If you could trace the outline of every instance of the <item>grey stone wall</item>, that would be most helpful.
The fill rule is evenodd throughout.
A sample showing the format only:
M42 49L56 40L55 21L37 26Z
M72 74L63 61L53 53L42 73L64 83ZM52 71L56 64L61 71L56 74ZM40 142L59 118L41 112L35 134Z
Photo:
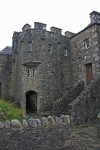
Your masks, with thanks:
M70 56L69 49L69 42L68 38L60 34L47 31L41 28L39 28L35 27L34 29L30 29L26 30L21 33L14 33L13 38L13 51L14 51L13 55L14 59L13 68L13 96L15 100L19 101L19 102L24 109L25 109L26 101L25 93L31 90L37 92L37 106L38 112L45 111L49 111L52 109L53 105L53 101L54 101L60 97L61 97L64 92L65 92L66 88L70 86L71 82L71 76L70 65L69 54ZM32 51L28 51L28 42L32 41ZM23 64L31 62L34 65L31 68L23 65ZM52 50L48 52L48 45L52 45ZM30 77L27 77L27 69L30 69ZM31 76L32 69L34 69L34 77ZM40 64L38 66L34 68L34 66L35 62L36 63ZM67 48L67 56L65 56L65 51Z
M99 95L100 91L100 80L94 82L92 83L91 81L91 84L85 88L81 94L70 104L71 108L70 113L71 118L72 116L72 123L74 124L78 124L93 120L94 118L95 120L97 115L100 111L100 93Z
M93 76L93 80L97 79L98 77L99 79L100 73L100 45L99 47L100 43L100 30L98 25L92 25L89 29L88 27L71 38L71 56L70 54L71 58L72 70L74 78L73 82L75 82L75 83L79 80L85 81L84 82L86 85L87 83L86 71L86 67L85 65L89 63L92 63ZM85 46L85 41L88 37L89 41L89 46L87 49Z
M50 123L48 119L48 122L46 117L43 117L41 123L40 119L29 118L26 122L25 118L22 122L22 123L18 120L15 119L10 121L6 121L5 123L1 122L0 123L0 149L3 150L41 150L60 150L64 148L64 145L66 141L70 139L70 133L68 125L63 122L60 118L56 117L55 118L56 122L51 116L51 123L54 123L51 125L47 123ZM50 115L48 118L50 119Z
M46 24L35 22L33 29L29 24L24 25L21 32L14 32L13 37L12 52L12 56L6 55L8 56L0 56L0 64L1 62L0 71L0 81L2 84L1 93L1 97L5 99L14 99L20 107L26 110L26 92L30 91L34 91L37 95L37 113L45 112L48 111L52 111L53 107L57 111L59 112L65 109L65 100L67 104L74 100L75 96L81 92L80 89L76 90L77 92L74 94L75 91L69 92L68 91L71 87L79 81L83 81L86 88L87 84L86 65L88 64L92 64L93 80L100 79L100 26L99 22L100 14L96 12L90 14L94 16L93 20L98 22L92 22L84 29L77 34L67 31L64 37L61 33L63 30L55 27L51 27L51 31L46 31ZM89 39L89 45L86 49L85 39ZM66 92L67 98L63 98ZM60 106L61 106L61 110L59 111ZM34 69L34 75L32 74Z
M73 101L84 89L84 83L82 82L78 82L78 83L73 85L72 87L67 90L63 96L63 97L60 98L53 102L53 113L57 115L64 113L69 114L69 109L70 109L69 105L72 101L73 103Z
M1 90L0 88L1 92L1 98L7 100L11 100L12 98L12 55L2 55L4 54L0 55L0 76Z
M1 130L0 131L0 149L3 150L33 150L31 149L38 150L59 150L64 147L64 144L68 137L67 136L67 128L64 126L60 126L58 127L39 127L38 129L14 130L9 129Z

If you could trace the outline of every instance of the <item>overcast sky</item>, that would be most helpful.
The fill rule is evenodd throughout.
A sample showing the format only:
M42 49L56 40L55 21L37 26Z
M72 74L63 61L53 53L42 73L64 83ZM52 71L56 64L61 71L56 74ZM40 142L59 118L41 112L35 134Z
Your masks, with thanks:
M0 25L0 50L1 50L7 46L11 46L12 44L12 36L14 31L16 31L20 32L23 26L27 23L29 23L34 29L34 22L41 22L47 24L47 30L50 30L50 27L53 26L63 29L62 30L63 35L65 31L70 31L76 33L83 29L86 25L87 26L90 22L89 14L94 10L100 12L100 0L0 0L0 20L1 18Z

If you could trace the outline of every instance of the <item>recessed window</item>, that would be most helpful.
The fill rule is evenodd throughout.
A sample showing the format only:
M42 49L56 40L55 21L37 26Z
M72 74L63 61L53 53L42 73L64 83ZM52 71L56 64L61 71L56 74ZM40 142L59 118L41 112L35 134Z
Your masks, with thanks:
M26 72L27 77L29 78L30 77L34 77L35 69L27 69Z
M32 69L32 77L34 77L35 69Z
M28 68L27 73L27 77L31 76L30 75L30 70Z
M89 48L89 38L88 38L84 40L84 48L87 49Z
M51 55L52 51L52 45L50 43L48 46L48 51Z
M66 47L64 50L64 56L68 56L68 51Z
M28 41L27 51L32 51L32 41L30 41L29 43Z

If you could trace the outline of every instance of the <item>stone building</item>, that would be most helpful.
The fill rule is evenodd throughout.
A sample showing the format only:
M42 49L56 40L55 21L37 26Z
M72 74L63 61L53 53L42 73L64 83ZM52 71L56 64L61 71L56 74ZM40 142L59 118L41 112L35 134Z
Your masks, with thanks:
M85 87L88 86L91 81L98 80L100 77L100 13L94 11L90 13L90 19L91 21L89 25L79 32L75 34L69 31L65 32L65 35L62 35L62 29L57 28L52 26L48 32L46 29L46 24L35 22L33 28L28 24L24 25L21 32L14 32L12 39L12 47L7 47L0 52L0 92L1 98L6 99L12 99L16 101L19 106L26 110L27 113L38 113L48 111L52 111L55 102L63 97L65 93L72 88L76 84L80 81L84 82ZM69 96L73 96L73 100L80 94L77 92L73 92L76 93ZM66 102L69 98L65 100Z

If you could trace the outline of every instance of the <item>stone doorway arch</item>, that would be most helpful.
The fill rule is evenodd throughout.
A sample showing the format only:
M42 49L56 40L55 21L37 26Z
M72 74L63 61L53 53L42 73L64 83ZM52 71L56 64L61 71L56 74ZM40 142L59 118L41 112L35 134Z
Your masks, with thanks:
M29 114L33 114L37 112L37 93L34 91L27 91L26 94L26 113Z

